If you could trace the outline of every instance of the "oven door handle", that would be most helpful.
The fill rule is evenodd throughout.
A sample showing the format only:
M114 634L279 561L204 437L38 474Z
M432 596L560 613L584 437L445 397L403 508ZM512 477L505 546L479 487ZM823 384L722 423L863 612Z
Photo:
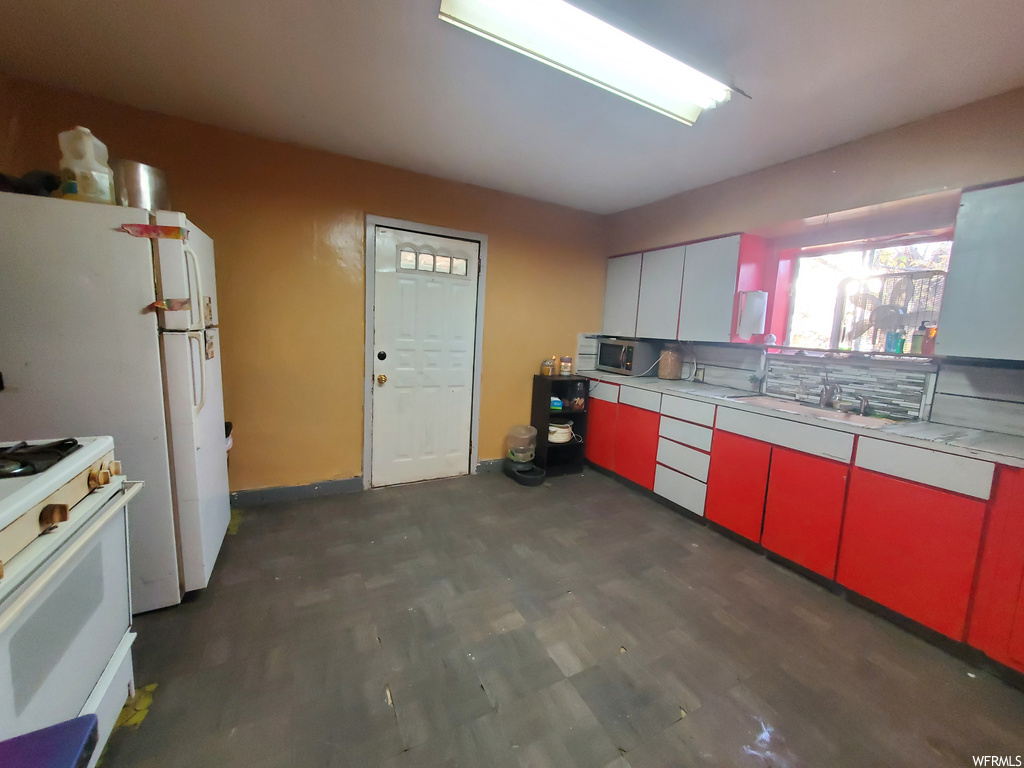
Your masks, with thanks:
M126 488L118 501L96 517L89 525L89 530L70 543L59 556L40 576L33 580L0 617L0 636L6 631L56 576L64 572L68 564L83 548L87 546L111 518L121 511L126 505L144 487L142 482L126 483Z

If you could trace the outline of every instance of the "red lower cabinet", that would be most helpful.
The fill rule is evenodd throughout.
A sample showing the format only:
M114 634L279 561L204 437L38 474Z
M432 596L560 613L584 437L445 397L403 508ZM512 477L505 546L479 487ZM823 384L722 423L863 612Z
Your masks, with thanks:
M1024 470L1005 467L999 468L982 551L967 642L997 661L1024 672Z
M1008 651L1008 664L1024 672L1024 584L1023 582L1018 595Z
M618 420L615 438L614 471L624 477L653 491L659 434L660 414L655 412L627 405L618 404Z
M836 579L846 587L956 640L963 640L986 508L983 501L852 467Z
M772 446L763 442L716 429L713 437L705 506L706 518L755 542L760 541Z
M614 469L615 444L616 440L618 409L618 404L595 398L590 398L589 403L589 408L587 416L587 431L584 452L585 458L597 465L610 470Z
M778 447L773 447L761 542L765 548L830 579L834 578L838 551L849 465Z

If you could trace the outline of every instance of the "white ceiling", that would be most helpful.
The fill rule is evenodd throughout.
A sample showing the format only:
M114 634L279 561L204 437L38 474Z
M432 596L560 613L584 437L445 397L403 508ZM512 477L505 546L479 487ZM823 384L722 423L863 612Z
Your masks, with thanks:
M618 211L836 145L1024 85L1024 19L1019 0L774 0L573 0L576 4L748 94L706 113L690 128L438 20L439 0L111 0L0 0L0 71L211 124L602 213Z

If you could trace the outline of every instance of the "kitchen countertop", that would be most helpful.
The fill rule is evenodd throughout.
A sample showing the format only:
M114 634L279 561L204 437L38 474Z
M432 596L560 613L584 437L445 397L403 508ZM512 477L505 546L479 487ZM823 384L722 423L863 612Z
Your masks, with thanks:
M824 411L820 416L813 413L814 407L798 406L800 413L784 410L797 404L784 400L728 387L708 385L700 382L617 375L596 371L579 371L578 374L614 384L629 386L670 395L681 396L732 408L776 417L922 448L1024 468L1024 437L924 421L907 421L894 423L886 419L878 419L879 426L869 426L844 420ZM778 407L771 407L765 404L768 399L778 400Z

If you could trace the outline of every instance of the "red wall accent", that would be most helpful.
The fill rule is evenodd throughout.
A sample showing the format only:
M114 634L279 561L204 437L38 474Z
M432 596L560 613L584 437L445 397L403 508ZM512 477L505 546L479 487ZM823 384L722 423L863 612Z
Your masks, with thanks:
M774 275L776 266L771 263L772 256L766 240L752 235L742 234L740 240L739 259L737 277L737 282L732 321L731 341L741 343L762 343L764 337L756 334L749 341L739 338L736 333L741 303L741 291L766 290L770 292L766 316L771 317L772 290L769 286L769 274Z
M765 239L744 233L741 237L736 292L734 300L731 341L738 343L763 344L764 335L755 335L749 340L743 340L736 333L741 303L741 292L759 290L768 292L766 311L766 333L775 333L778 345L784 343L787 334L790 308L790 290L795 271L797 251L791 250L775 253Z

